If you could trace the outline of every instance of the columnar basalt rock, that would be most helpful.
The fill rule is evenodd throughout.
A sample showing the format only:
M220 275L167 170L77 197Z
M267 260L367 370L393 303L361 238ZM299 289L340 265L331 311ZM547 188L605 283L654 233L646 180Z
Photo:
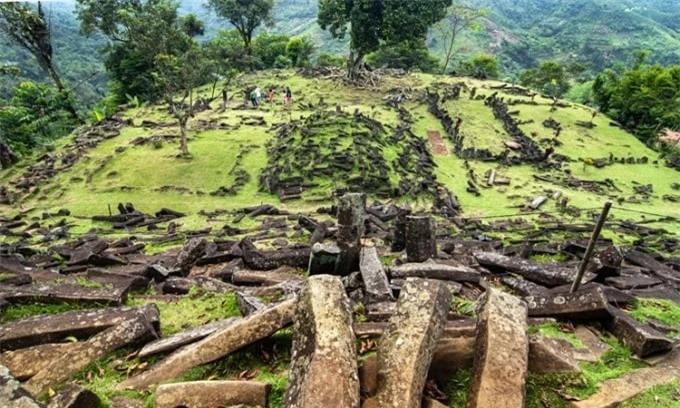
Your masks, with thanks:
M320 275L311 277L301 291L296 308L291 369L283 406L289 408L312 408L317 407L358 408L360 404L360 388L356 355L356 341L352 328L352 314L348 299L340 279L329 275Z
M360 255L360 270L365 289L366 302L377 302L389 300L393 300L393 296L385 270L379 257L376 248L362 248Z
M468 399L468 408L484 408L488 407L507 408L523 408L526 395L525 385L528 366L529 343L527 335L527 306L523 301L509 294L490 288L483 296L481 309L479 313L476 337L476 352L474 360L473 376Z
M387 330L383 334L379 342L378 357L378 379L376 396L370 400L370 406L385 408L415 408L420 406L423 390L436 344L442 333L450 305L451 295L444 284L438 281L413 278L407 280L400 294L396 314L390 319Z
M169 379L175 378L194 367L214 361L258 340L265 338L291 323L293 318L296 299L289 299L248 316L233 324L221 329L204 339L200 341L178 350L153 366L147 371L120 384L118 389L143 389Z
M41 408L41 405L33 399L33 398L10 373L6 367L0 365L0 406L11 408Z
M189 408L235 406L251 406L268 407L268 395L271 388L270 384L257 382L243 381L195 381L182 383L164 384L159 386L155 393L154 408L170 408L185 407Z
M408 262L422 262L437 257L437 251L435 235L435 223L433 218L429 216L407 216L406 219L405 239L406 251Z
M364 233L364 229L366 198L365 194L354 193L350 193L343 196L339 199L337 215L338 225L337 242L341 252L337 270L340 275L344 276L359 269L359 259L361 244L361 238Z

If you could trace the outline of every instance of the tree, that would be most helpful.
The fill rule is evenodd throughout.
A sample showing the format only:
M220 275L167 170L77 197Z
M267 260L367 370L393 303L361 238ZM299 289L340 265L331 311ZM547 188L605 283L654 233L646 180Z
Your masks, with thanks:
M310 65L311 56L314 50L314 45L308 37L305 36L301 37L295 37L290 39L286 45L285 50L286 55L291 61L293 67L302 67Z
M320 53L317 57L315 66L320 67L333 67L342 68L345 64L345 59L339 56L333 55L326 53Z
M81 32L88 34L99 32L108 37L111 43L106 49L107 56L104 64L112 80L111 92L115 95L117 102L122 103L128 95L134 95L143 100L155 100L161 92L152 76L153 69L157 56L162 54L171 55L179 55L191 48L194 43L192 36L201 34L203 25L193 14L180 19L177 10L178 4L168 0L77 0L77 10L81 25Z
M559 98L569 90L570 86L566 67L554 61L546 61L541 64L539 68L535 68L524 71L520 76L520 80L522 85L531 87L551 97Z
M380 47L377 51L371 54L367 57L368 61L371 65L382 67L410 70L415 68L423 72L436 72L439 68L439 60L431 54L424 41L420 38L419 40L405 41L401 43L393 45Z
M381 1L367 0L319 0L319 7L317 21L321 28L329 31L334 38L344 38L349 30L350 40L350 50L348 62L348 76L353 77L363 60L368 54L377 50L381 45L388 46L420 39L424 40L430 26L445 17L446 10L451 4L451 0L423 0L419 1L385 0Z
M179 55L159 54L156 58L153 77L162 91L163 97L173 116L177 119L181 132L180 155L184 158L190 158L187 140L187 126L188 120L195 115L195 88L203 84L208 74L203 50L196 46L194 46L186 52Z
M218 16L225 18L228 22L232 24L241 36L246 50L250 54L252 50L251 44L254 32L260 25L273 26L274 21L272 12L274 4L274 0L208 0L207 5L214 10Z
M642 140L646 142L655 141L658 134L665 129L680 129L680 66L663 67L659 66L642 66L634 63L633 68L618 74L612 70L604 70L595 80L593 86L593 99L602 111L619 122L627 129L633 132Z
M243 43L237 30L233 29L231 30L219 30L213 39L208 42L206 46L209 51L212 60L221 65L242 71L249 69L255 64L255 57L246 53ZM259 50L259 43L258 36L254 41L254 46L256 50ZM257 51L255 55L259 55L260 51ZM275 58L276 57L272 57L272 65ZM283 47L285 50L285 41Z
M466 30L477 30L481 29L481 25L478 21L488 16L488 11L484 10L476 9L467 5L459 4L454 4L448 8L446 18L437 23L436 30L438 34L438 38L443 39L445 52L444 63L441 72L445 73L454 56L454 46L459 34Z
M0 29L12 42L30 52L36 59L40 67L47 72L54 82L59 92L64 94L68 93L54 64L51 36L51 30L42 8L41 2L37 2L37 7L35 11L31 6L17 2L0 3ZM75 107L72 102L66 109L74 119L79 120Z
M460 64L459 71L463 74L482 79L494 79L500 77L500 72L497 59L493 55L485 54L478 54L466 62Z
M263 69L272 68L277 58L286 54L286 46L291 38L285 35L272 34L265 32L258 34L252 41L253 55L255 62L254 66L259 69Z

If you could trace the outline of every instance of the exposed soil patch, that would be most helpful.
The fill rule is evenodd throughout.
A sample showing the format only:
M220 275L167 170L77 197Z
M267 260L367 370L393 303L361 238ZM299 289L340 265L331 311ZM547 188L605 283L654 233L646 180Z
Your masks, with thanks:
M432 131L428 130L427 132L428 138L433 154L439 156L448 156L449 154L448 149L447 149L439 132L437 131Z

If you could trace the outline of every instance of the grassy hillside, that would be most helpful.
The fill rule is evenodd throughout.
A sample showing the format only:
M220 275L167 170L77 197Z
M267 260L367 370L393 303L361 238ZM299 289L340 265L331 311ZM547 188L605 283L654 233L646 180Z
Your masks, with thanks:
M42 153L12 169L0 171L0 185L8 186L15 198L14 204L0 207L5 215L30 208L38 212L68 208L77 218L106 213L120 202L130 202L143 212L155 212L164 206L190 214L183 222L190 227L204 227L206 220L197 213L219 209L231 210L264 202L298 210L310 210L332 202L334 192L353 188L370 192L374 199L408 202L411 206L430 209L436 185L446 187L457 196L464 217L534 216L540 212L559 212L570 221L587 220L590 212L577 209L597 209L609 198L615 200L614 219L655 221L664 216L677 216L677 173L664 165L664 161L630 134L611 125L606 117L596 116L590 126L591 111L582 106L563 104L554 107L550 99L517 95L517 88L493 89L505 84L450 77L411 75L401 78L383 77L377 87L350 87L338 79L304 78L290 71L260 73L239 78L238 89L257 84L263 88L291 86L295 102L289 110L281 104L280 91L273 106L265 102L260 109L251 109L237 94L226 111L204 110L189 122L191 160L177 159L179 130L163 106L140 107L123 112L123 118L132 120L115 137L105 138L95 147L74 149L74 141L93 132L83 127L44 157L56 157L54 177L42 177L35 187L23 188L15 184L44 163L29 167ZM494 93L512 103L509 108L519 127L538 150L555 149L549 164L522 161L520 153L506 147L514 141L484 99ZM426 90L440 94L439 107L455 118L461 118L459 150L448 136L444 126L430 111ZM268 180L291 180L304 187L301 198L280 203ZM528 211L527 204L541 194L550 198L538 211ZM486 173L492 170L509 184L486 186ZM648 224L678 233L680 227L676 221L658 221ZM59 171L61 164L77 149L84 152L71 167ZM550 118L562 127L559 136L543 123ZM466 192L471 182L477 187L478 193ZM78 226L86 232L92 225L86 221ZM432 150L432 143L444 144L445 149ZM405 101L401 104L386 103L399 97ZM428 142L428 133L442 137ZM631 240L635 238L622 235L616 239ZM453 99L456 89L460 89L459 99Z

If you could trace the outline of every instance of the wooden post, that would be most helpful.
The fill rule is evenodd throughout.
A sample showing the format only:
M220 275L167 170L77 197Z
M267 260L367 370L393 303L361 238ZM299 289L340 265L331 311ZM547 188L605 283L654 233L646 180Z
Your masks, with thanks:
M570 290L570 293L577 291L581 283L581 281L593 252L597 240L603 227L612 204L611 200L607 200L604 205L604 207L596 225L592 233L589 243L575 279Z

